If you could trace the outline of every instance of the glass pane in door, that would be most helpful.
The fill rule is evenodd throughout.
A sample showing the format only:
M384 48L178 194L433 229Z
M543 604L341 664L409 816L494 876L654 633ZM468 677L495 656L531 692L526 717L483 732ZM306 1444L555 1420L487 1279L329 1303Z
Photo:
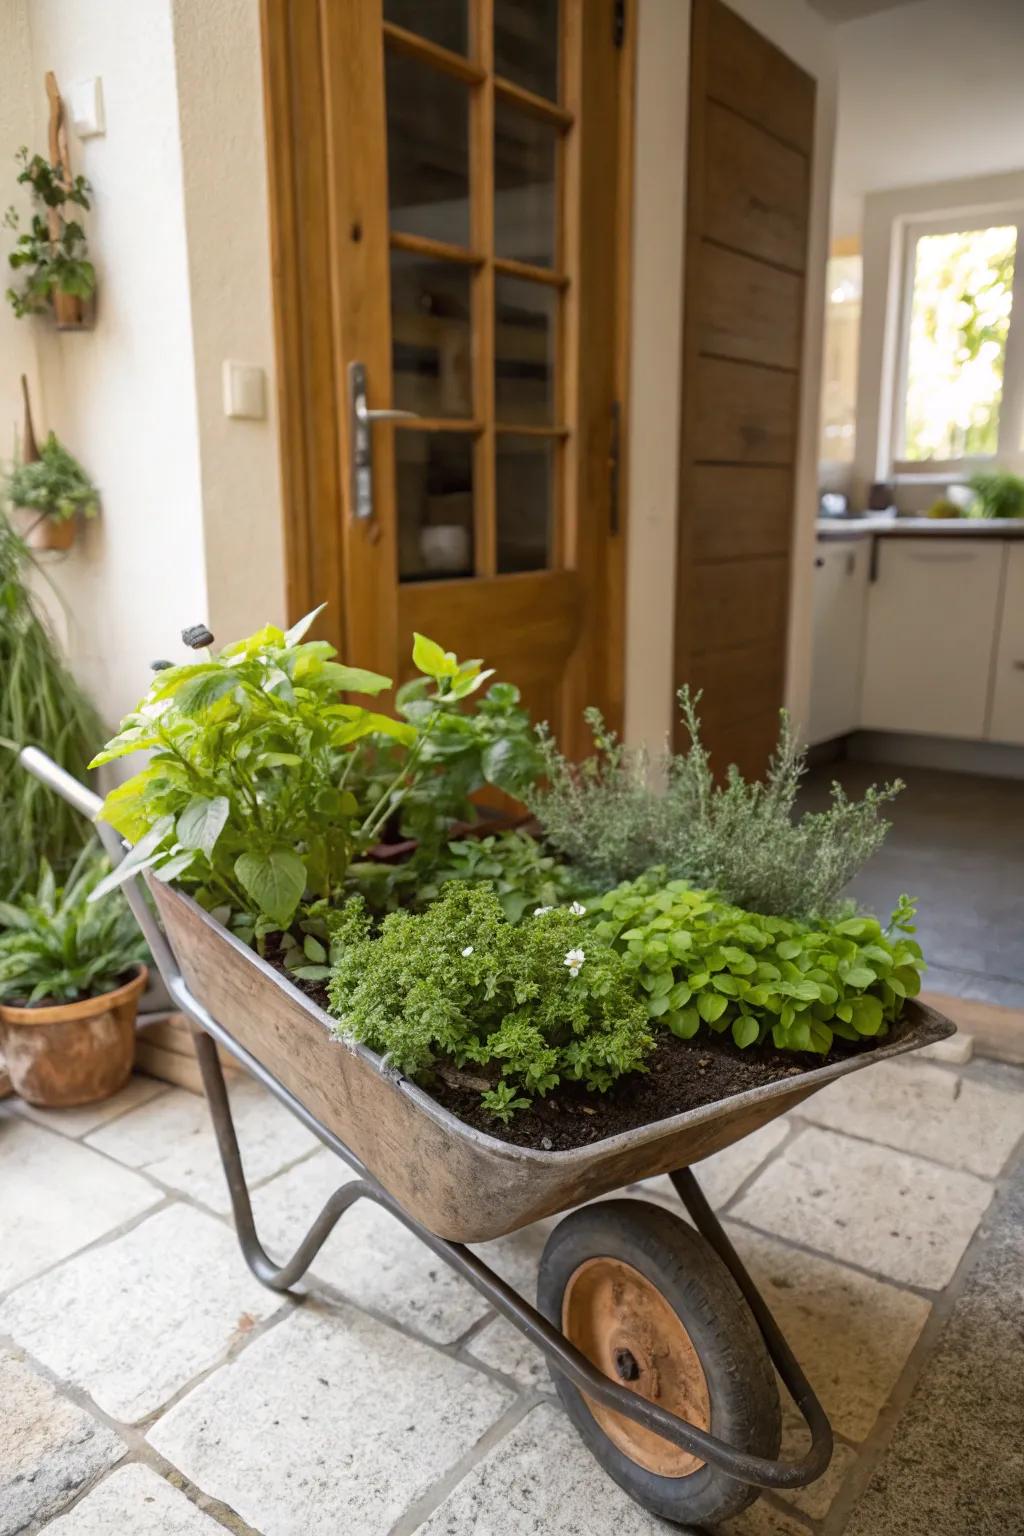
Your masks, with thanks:
M453 52L465 54L467 50L468 33L467 18L467 0L384 0L383 10L384 20L399 26Z
M494 66L496 75L541 96L554 100L558 99L559 33L559 0L494 0Z
M430 260L402 250L391 250L391 282L393 382L393 405L430 417L472 417L472 366L470 316L470 272L464 265Z
M505 424L549 425L555 421L555 331L559 297L557 288L538 283L499 275L495 279L495 406L497 422Z
M386 54L386 91L389 213L391 229L467 247L469 238L469 99L467 86L421 60L388 50Z
M499 100L495 104L494 177L495 181L494 240L496 255L550 268L556 265L556 150L559 134L555 127Z
M473 434L447 431L429 432L401 428L394 432L400 580L409 581L473 576L474 570L473 507Z
M498 433L496 459L497 569L501 574L545 570L551 563L555 466L558 452L558 439Z

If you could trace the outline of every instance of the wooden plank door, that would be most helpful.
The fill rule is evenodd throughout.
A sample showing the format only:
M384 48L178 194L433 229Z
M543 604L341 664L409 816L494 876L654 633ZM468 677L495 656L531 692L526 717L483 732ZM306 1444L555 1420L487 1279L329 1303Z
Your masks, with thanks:
M784 691L815 83L789 59L718 0L694 0L692 30L675 677L704 692L700 708L706 743L720 772L733 760L750 777L760 777L775 741Z
M614 445L622 308L622 244L628 183L619 173L626 66L612 0L263 0L280 352L295 368L282 396L285 453L307 468L286 478L290 590L296 610L332 598L335 634L351 658L401 677L407 671L412 631L422 631L464 656L483 655L574 748L581 706L596 701L615 718L621 709L620 521L616 522ZM368 408L411 413L371 427L372 494L360 504L352 489L354 439L348 397L350 367L365 368Z

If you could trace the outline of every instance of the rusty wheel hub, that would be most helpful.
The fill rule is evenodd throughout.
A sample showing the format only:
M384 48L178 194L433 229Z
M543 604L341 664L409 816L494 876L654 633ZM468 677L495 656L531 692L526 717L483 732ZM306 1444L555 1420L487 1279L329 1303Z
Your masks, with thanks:
M562 1300L562 1333L607 1376L703 1430L710 1430L710 1404L706 1377L689 1334L660 1291L634 1267L617 1259L598 1257L586 1261L571 1275ZM689 1476L704 1465L703 1461L629 1419L587 1398L588 1406L599 1426L621 1452L654 1474L677 1478Z

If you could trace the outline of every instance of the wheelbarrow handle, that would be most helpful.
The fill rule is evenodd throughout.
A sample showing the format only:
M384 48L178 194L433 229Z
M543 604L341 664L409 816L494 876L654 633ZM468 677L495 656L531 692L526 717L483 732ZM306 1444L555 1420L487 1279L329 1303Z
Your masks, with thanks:
M104 802L99 796L37 748L31 746L20 749L18 763L92 823L113 866L118 865L125 857L126 845L113 826L98 819ZM129 906L148 944L154 960L165 981L177 973L178 968L152 909L134 876L125 881L122 889Z

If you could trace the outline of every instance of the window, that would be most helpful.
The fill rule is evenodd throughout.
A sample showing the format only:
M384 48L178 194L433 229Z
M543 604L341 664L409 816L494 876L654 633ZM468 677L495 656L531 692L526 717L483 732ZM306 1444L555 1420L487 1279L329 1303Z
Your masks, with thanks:
M819 459L822 465L850 465L854 459L862 269L861 255L832 256L827 264L825 321Z
M1011 461L1020 456L1024 375L1024 304L1013 304L1018 277L1018 229L1024 226L1024 210L991 223L960 220L907 227L904 274L901 339L893 428L893 469L898 476L965 474L992 460Z

